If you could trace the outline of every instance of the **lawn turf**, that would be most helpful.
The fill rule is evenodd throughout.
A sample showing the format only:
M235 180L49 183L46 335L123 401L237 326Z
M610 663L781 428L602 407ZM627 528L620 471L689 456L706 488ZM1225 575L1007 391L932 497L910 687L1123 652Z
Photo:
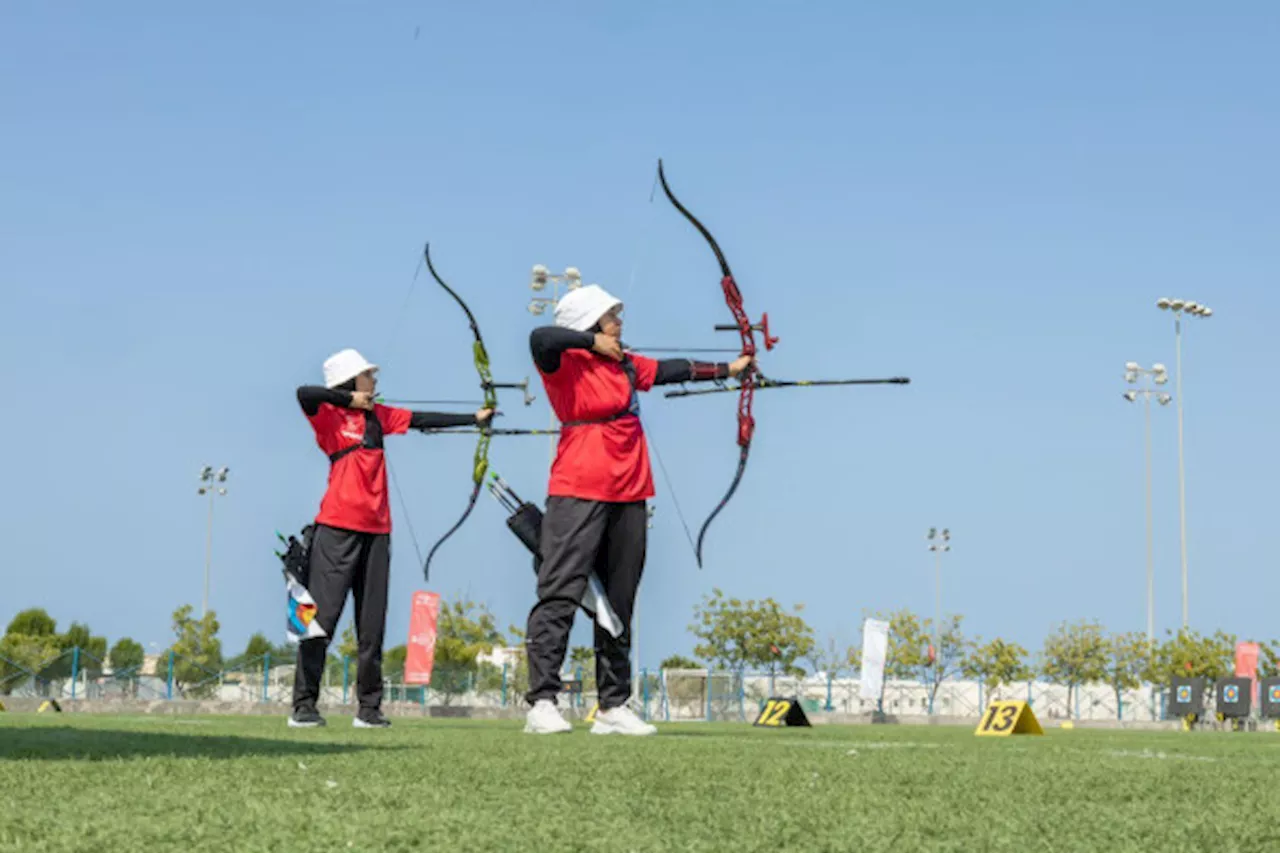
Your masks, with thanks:
M652 738L592 737L581 724L568 736L524 737L518 723L398 718L390 731L353 730L349 718L332 718L326 730L288 730L282 717L128 717L0 713L0 851L184 851L396 851L400 850L647 851L1092 851L1280 851L1280 733L1202 733L1051 730L1045 737L977 738L967 729L914 726L826 726L778 731L726 724L667 724Z

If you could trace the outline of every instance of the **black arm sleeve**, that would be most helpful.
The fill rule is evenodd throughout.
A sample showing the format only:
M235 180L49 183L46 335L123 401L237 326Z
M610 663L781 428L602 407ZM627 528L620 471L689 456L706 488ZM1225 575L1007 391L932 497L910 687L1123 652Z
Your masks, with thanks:
M326 403L341 407L349 407L352 399L352 393L316 386L302 386L297 389L297 398L300 406L308 417L313 417L318 411L321 404Z
M474 414L458 414L431 412L411 412L410 429L421 430L460 426L476 426L477 422Z
M588 332L580 332L553 326L535 328L530 336L530 350L536 366L544 373L553 373L559 370L561 353L569 349L583 349L590 350L594 344L594 335Z
M694 381L703 381L729 378L729 365L725 363L713 363L697 362L686 359L666 359L659 362L654 385L661 385Z

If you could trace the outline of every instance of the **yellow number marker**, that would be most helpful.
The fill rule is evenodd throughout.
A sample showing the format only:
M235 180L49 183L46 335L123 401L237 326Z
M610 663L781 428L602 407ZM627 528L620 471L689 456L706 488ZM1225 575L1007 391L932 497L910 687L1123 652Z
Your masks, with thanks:
M1006 736L1020 734L1043 735L1044 733L1030 706L1024 701L996 701L989 706L975 732L979 736Z

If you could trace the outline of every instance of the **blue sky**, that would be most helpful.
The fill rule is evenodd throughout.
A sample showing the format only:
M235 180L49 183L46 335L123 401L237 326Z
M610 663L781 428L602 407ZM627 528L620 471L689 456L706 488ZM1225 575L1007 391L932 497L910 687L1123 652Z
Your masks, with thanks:
M1162 294L1201 300L1216 311L1185 334L1185 403L1192 626L1280 637L1272 603L1280 593L1272 546L1278 405L1269 370L1277 355L1280 106L1275 55L1280 9L1269 3L883 4L377 4L279 3L236 9L155 3L10 4L0 34L0 318L0 357L14 381L0 430L8 461L0 505L0 622L35 604L108 635L164 645L174 608L201 599L205 514L194 480L202 464L232 466L231 494L216 507L212 601L231 652L254 630L283 633L273 530L297 528L315 513L328 467L292 397L332 350L353 345L384 366L382 390L393 397L466 398L476 393L466 324L456 305L429 280L408 289L422 241L478 315L498 380L528 376L529 267L574 265L627 301L627 340L652 345L728 346L710 327L728 321L711 252L651 187L659 155L678 194L719 236L753 315L767 310L782 342L761 364L777 378L911 375L910 387L760 393L756 441L742 487L708 534L706 568L697 570L661 477L638 629L645 664L691 648L690 610L709 589L803 603L820 640L856 641L863 611L905 606L932 612L932 565L922 536L933 524L954 530L943 595L972 632L1036 646L1056 621L1090 616L1117 630L1142 630L1145 618L1141 410L1122 401L1124 362L1174 362L1172 320L1153 306ZM397 503L388 645L405 640L410 592L422 586L408 527L426 547L460 514L468 493L473 439L411 435L389 443L409 514ZM732 396L671 400L645 399L647 423L694 530L730 483L737 457ZM432 590L485 601L504 623L523 623L534 594L527 557L488 495L433 565ZM1174 627L1179 615L1175 419L1172 407L1155 413L1157 625ZM495 439L491 462L522 494L542 498L548 447L542 440ZM507 399L505 426L542 425L548 412Z

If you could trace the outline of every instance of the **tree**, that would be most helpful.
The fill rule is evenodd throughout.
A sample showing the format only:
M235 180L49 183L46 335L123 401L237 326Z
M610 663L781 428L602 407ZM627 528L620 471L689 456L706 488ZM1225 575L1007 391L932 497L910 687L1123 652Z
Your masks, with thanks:
M11 620L0 643L0 693L9 694L29 677L36 677L38 689L43 693L47 690L47 680L58 676L63 648L56 632L56 621L42 608L31 608L20 612Z
M1259 643L1260 651L1259 657L1258 674L1259 678L1277 677L1280 673L1280 640L1274 640Z
M694 649L695 654L722 668L740 670L749 667L767 668L771 673L778 672L802 677L805 671L795 664L812 653L814 644L813 631L799 614L803 609L803 605L795 605L794 612L788 613L773 599L741 601L727 598L718 587L695 608L694 622L688 629L701 641Z
M174 653L174 679L186 695L196 698L204 698L215 694L219 685L214 678L223 668L221 641L216 637L220 627L214 611L210 610L199 620L192 616L193 609L191 605L184 605L173 613L173 628L176 639L170 650Z
M382 660L382 670L384 679L394 682L403 682L407 657L407 646L402 644L385 651Z
M474 682L476 691L483 694L500 694L505 687L510 695L514 677L514 670L518 669L523 657L522 655L514 667L508 665L498 666L488 662L484 662L479 664ZM527 683L527 668L526 670L526 685Z
M1061 623L1053 633L1045 639L1040 668L1042 674L1052 683L1067 686L1067 715L1071 714L1073 696L1080 685L1103 681L1107 673L1108 657L1108 644L1101 625L1096 622L1082 620L1074 624Z
M953 615L945 617L935 639L934 620L929 618L921 619L907 608L885 616L877 616L889 622L889 640L886 655L886 674L894 678L917 679L924 684L928 692L930 707L934 706L938 690L943 682L960 674L964 660L970 646L962 631L963 616Z
M267 636L261 632L255 632L248 640L245 648L240 654L226 662L225 666L227 670L241 669L247 673L261 673L264 662L271 667L290 664L296 660L297 650L295 646L286 643L272 644Z
M250 664L254 662L259 662L267 655L272 654L273 646L269 639L262 632L255 632L249 639L243 652L238 656L237 661L242 664Z
M676 654L667 657L660 664L659 672L648 676L649 681L647 688L649 695L654 696L660 695L663 689L663 672L687 670L699 671L706 668L691 658ZM678 676L673 679L666 679L666 687L670 699L680 703L687 703L697 698L705 696L705 678L697 676L688 679ZM641 693L645 693L646 685L641 684Z
M138 687L138 678L145 659L145 650L141 644L128 637L124 637L119 639L111 649L107 657L112 676L117 681L125 681L129 683L127 689L130 696L136 698Z
M340 637L337 649L339 656L350 659L355 659L358 655L358 640L353 623L349 622L344 629Z
M847 653L846 665L851 674L861 674L862 658L862 650L858 645L854 644L848 648Z
M1152 647L1144 634L1133 632L1110 636L1106 643L1106 659L1104 669L1104 680L1113 689L1116 699L1117 719L1121 717L1123 708L1121 698L1123 691L1136 689L1140 686L1150 669L1152 657Z
M972 649L962 665L962 672L966 677L980 679L994 695L1001 685L1029 679L1034 675L1025 662L1028 654L1025 648L1016 643L1010 643L997 638L982 646L980 639L976 640Z
M20 612L13 617L6 630L5 636L18 635L29 637L53 637L56 633L56 622L43 608L30 608Z
M145 650L141 644L128 637L122 637L112 647L108 656L108 661L112 671L115 674L129 673L135 675L145 660Z
M912 664L913 654L906 648L910 644L919 645L921 634L918 617L907 608L890 613L876 612L873 617L889 624L885 655L885 678L910 679L916 675Z
M71 675L74 659L74 649L79 649L78 670L93 678L101 673L107 654L107 642L106 637L94 637L88 625L77 622L73 622L65 633L59 636L59 645L64 653L47 677L54 678L65 678Z
M824 674L831 678L835 678L849 666L849 649L840 650L834 637L829 636L825 647L815 644L806 659L812 668L815 674Z
M822 677L826 679L826 710L833 710L832 700L833 688L832 682L839 678L841 674L857 664L854 662L855 650L847 647L840 648L835 638L829 636L825 648L816 645L807 660L813 668L815 677Z
M1155 649L1149 674L1151 682L1167 687L1175 677L1201 677L1211 681L1233 674L1236 636L1219 631L1211 635L1202 635L1191 629L1181 629L1176 635L1169 631L1169 637Z
M437 626L434 665L431 687L442 694L446 705L456 696L465 693L474 685L480 666L477 657L506 642L497 628L494 617L485 607L468 600L442 604Z
M589 669L594 667L595 651L592 647L584 646L571 647L568 657L570 665L576 668Z
M57 637L52 635L29 636L20 634L6 634L0 641L0 694L8 695L33 675L39 680L42 676L40 672L59 656L60 650ZM39 689L44 692L45 688L43 684L38 684Z

